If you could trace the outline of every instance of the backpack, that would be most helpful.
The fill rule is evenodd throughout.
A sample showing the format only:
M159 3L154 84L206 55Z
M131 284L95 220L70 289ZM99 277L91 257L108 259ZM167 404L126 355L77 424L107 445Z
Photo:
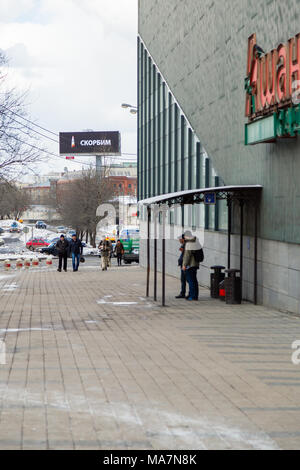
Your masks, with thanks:
M196 262L196 263L200 263L204 261L204 253L202 247L201 249L192 251L192 253Z

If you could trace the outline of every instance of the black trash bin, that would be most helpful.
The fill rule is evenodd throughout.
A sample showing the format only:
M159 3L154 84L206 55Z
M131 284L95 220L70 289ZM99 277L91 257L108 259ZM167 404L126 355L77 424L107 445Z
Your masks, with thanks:
M217 265L210 268L214 270L214 271L211 275L211 280L210 289L211 297L216 299L219 298L219 286L221 282L225 279L225 274L221 271L226 267Z
M230 269L225 271L225 273L229 275L225 279L226 304L241 304L241 277L236 275L241 272L239 271L241 270L234 269Z
M226 294L225 291L225 278L224 280L220 282L219 287L219 298L221 301L225 301Z

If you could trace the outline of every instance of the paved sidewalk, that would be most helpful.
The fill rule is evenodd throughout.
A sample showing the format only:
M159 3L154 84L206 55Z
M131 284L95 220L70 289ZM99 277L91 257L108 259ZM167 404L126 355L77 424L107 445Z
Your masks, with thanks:
M97 268L83 266L80 272L58 273L54 270L41 269L19 273L0 275L0 338L5 339L7 350L7 365L0 365L0 449L7 449L296 449L300 449L300 367L292 364L292 342L300 339L300 317L246 304L239 306L229 306L211 299L207 290L202 290L199 303L173 299L179 288L179 281L167 277L168 308L163 308L144 298L145 271L138 267L114 267L104 273Z

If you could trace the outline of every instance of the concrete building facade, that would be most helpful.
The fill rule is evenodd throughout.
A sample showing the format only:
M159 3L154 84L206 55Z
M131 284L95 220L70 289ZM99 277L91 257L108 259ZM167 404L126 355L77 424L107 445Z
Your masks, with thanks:
M263 188L259 222L258 278L260 302L285 310L300 313L300 195L298 182L300 175L300 140L296 138L250 146L245 145L244 129L245 123L245 83L247 60L248 38L255 32L260 47L268 53L299 33L299 0L288 0L284 2L277 0L184 0L139 0L139 28L138 51L139 73L139 131L138 196L140 200L159 194L188 189L226 185L261 184ZM226 265L226 232L227 218L226 209L222 204L213 208L198 207L185 217L192 227L202 227L204 231L205 262L200 271L200 283L209 285L209 267L216 262ZM252 300L252 281L253 237L250 210L247 214L244 256L244 298ZM168 241L167 271L176 275L177 241ZM234 238L233 265L238 252L238 240ZM171 222L180 227L180 214L175 215ZM238 227L239 215L234 211L234 222ZM141 211L141 219L146 215Z

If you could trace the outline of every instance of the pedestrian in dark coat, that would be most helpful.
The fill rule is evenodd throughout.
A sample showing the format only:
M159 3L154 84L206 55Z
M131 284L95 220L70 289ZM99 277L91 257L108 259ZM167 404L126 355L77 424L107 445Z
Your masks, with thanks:
M59 240L57 241L56 246L57 251L59 259L58 271L61 272L62 268L62 261L63 263L63 269L66 273L67 269L67 261L69 248L69 244L67 240L65 239L64 235L61 235Z
M186 296L186 282L187 284L186 274L184 270L182 269L183 265L183 260L185 248L185 242L184 235L183 233L181 237L179 237L179 241L181 245L179 249L181 253L179 258L178 261L178 266L180 267L181 275L181 289L180 294L175 298L180 299L187 297Z
M72 260L73 270L74 272L78 271L80 260L81 254L82 256L83 246L81 240L77 238L76 234L74 234L70 243L70 251L72 256Z
M116 246L115 247L115 251L117 258L118 266L121 266L122 264L122 259L124 252L124 247L120 240L117 240Z

